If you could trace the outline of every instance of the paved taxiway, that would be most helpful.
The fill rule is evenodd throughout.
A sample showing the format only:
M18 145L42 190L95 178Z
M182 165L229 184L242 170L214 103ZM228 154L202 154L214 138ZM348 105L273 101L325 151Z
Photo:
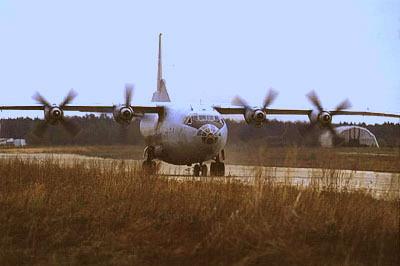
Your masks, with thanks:
M241 182L252 184L256 181L265 180L271 181L275 183L299 186L316 186L320 188L324 188L331 187L337 189L358 190L360 189L369 191L373 196L394 199L400 199L400 173L390 173L367 171L360 171L329 169L303 168L275 167L261 167L238 165L226 165L226 177L218 179L225 180L237 180ZM7 159L18 158L29 161L40 162L50 159L55 162L66 165L71 165L75 163L98 163L105 166L114 166L119 162L123 161L125 165L134 166L140 166L142 161L134 160L125 160L107 159L69 154L45 154L41 153L35 154L8 154L4 153L0 155L0 159ZM161 163L159 173L161 175L183 180L188 178L192 179L191 172L191 168L186 166L177 166L164 163ZM205 177L200 177L199 181Z

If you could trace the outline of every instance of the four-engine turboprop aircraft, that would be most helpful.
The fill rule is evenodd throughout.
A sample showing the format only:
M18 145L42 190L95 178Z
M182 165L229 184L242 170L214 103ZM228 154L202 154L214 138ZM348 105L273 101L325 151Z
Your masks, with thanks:
M76 95L72 90L60 105L52 105L38 93L33 98L41 105L29 106L0 106L0 110L44 110L44 122L36 128L35 134L41 137L49 125L60 124L73 135L78 134L78 128L64 116L64 111L72 111L102 113L109 113L113 114L115 121L122 125L127 125L135 118L141 119L140 124L140 132L144 136L147 145L144 151L144 157L143 168L151 173L155 171L155 159L178 165L194 165L193 176L206 176L208 171L205 162L212 160L210 170L211 175L221 176L225 175L225 166L223 162L225 158L224 148L227 141L228 129L222 115L243 115L247 123L259 127L266 123L268 115L308 115L312 127L317 125L327 129L336 134L332 124L332 116L340 115L381 116L385 117L400 118L399 114L347 111L343 110L350 107L350 103L346 100L339 104L336 109L330 111L323 108L316 94L312 92L307 96L316 108L308 110L288 109L273 109L269 107L277 96L276 92L270 89L261 107L252 107L239 97L234 98L231 106L199 106L191 105L181 106L171 103L162 74L161 49L161 33L159 41L157 89L152 98L152 103L147 105L137 105L131 104L132 92L132 85L126 85L124 104L112 106L75 106L69 105Z

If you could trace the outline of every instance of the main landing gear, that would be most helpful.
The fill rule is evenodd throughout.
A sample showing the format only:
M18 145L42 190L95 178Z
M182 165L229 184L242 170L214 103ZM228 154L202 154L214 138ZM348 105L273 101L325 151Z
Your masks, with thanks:
M225 174L225 164L221 161L221 157L223 157L222 158L224 161L225 157L224 151L221 152L221 156L220 158L220 154L215 157L215 162L212 162L210 166L210 176L224 176ZM193 172L193 176L207 176L208 171L207 166L207 165L201 163L199 164L194 165Z
M202 164L198 164L194 165L193 172L193 176L207 176L208 170L207 165L200 163Z
M145 159L142 164L142 169L145 174L153 175L154 174L157 172L157 168L156 163L154 160L155 156L154 155L154 147L150 146L149 146L145 148L144 155Z
M210 175L213 176L224 176L225 174L225 165L224 163L220 161L220 159L219 154L216 158L216 161L211 163L210 168Z

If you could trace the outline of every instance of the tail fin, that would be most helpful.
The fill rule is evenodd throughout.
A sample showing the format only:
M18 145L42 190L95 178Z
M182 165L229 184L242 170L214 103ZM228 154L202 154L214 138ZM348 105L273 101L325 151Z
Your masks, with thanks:
M153 93L152 102L170 102L170 100L166 87L165 81L162 77L162 58L161 39L162 35L160 32L159 37L159 43L158 60L158 64L157 83L157 91Z

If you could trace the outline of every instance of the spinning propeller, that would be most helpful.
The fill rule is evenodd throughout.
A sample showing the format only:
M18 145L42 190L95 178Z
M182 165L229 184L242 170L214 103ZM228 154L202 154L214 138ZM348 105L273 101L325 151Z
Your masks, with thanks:
M59 122L70 135L74 136L78 134L80 130L78 126L69 119L65 118L63 109L74 100L77 95L77 93L71 89L67 95L62 102L58 105L51 105L41 94L37 92L32 98L42 105L44 109L44 121L39 124L34 130L34 134L39 137L43 137L44 133L48 130L49 125L57 125Z
M130 107L132 99L133 92L134 88L134 85L129 83L128 83L126 84L125 85L125 106Z
M332 118L335 114L338 110L339 111L350 108L351 104L348 99L346 99L339 104L337 106L334 110L335 111L327 111L323 108L320 100L315 91L312 91L306 95L309 100L315 108L309 117L310 117L310 121L311 123L309 129L310 130L311 130L318 124L323 128L325 128L329 130L336 138L337 134L332 124Z
M235 105L244 107L245 111L244 116L247 123L255 123L256 126L262 126L262 125L266 120L266 111L276 98L278 94L278 92L271 88L268 92L264 99L263 104L261 108L257 107L251 107L247 102L247 101L242 98L238 96L237 96L232 100L232 104Z
M135 116L135 113L131 106L132 99L134 88L133 84L125 84L124 104L118 105L114 107L114 110L113 115L115 120L119 125L120 123L120 135L122 140L126 140L128 133L128 127L131 122Z

